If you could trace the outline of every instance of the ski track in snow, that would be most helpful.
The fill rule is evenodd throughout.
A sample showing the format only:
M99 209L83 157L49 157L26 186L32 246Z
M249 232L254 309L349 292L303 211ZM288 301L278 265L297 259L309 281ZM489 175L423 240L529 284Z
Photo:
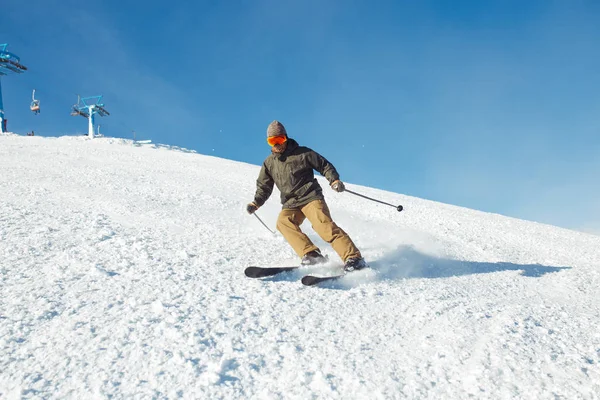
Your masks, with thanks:
M322 183L333 217L355 240L374 269L356 272L336 282L310 288L300 285L300 276L310 272L330 273L341 264L329 246L316 236L307 222L303 228L332 260L330 267L309 268L259 280L246 279L242 272L247 265L276 266L296 264L295 255L280 235L272 235L243 209L253 197L259 167L158 145L135 145L128 140L75 137L49 138L2 135L0 143L0 399L34 398L335 399L513 399L600 399L600 237L349 184L352 190L406 207L404 213L348 194L336 194ZM258 213L273 230L279 209L278 190Z

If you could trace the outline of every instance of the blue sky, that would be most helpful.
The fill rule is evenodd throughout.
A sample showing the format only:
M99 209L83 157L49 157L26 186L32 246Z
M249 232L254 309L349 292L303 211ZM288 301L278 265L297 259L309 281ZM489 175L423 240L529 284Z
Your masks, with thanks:
M325 155L337 167L343 180L414 196L600 234L600 1L310 1L188 1L174 2L104 1L92 3L64 0L60 2L4 0L0 6L0 43L6 43L29 69L25 75L2 78L5 108L10 130L21 134L31 130L47 136L87 132L85 119L68 115L79 94L86 96L101 94L112 116L99 120L104 135L131 138L134 129L138 138L190 148L200 153L259 164L270 151L265 141L266 125L275 118L285 123L291 137ZM33 87L41 101L42 113L35 117L28 109Z

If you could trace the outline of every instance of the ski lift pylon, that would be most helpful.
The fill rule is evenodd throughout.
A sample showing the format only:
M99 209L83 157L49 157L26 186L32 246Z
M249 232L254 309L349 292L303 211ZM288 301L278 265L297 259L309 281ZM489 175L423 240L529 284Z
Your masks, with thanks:
M6 51L8 44L0 44L0 77L12 74L18 74L23 73L28 69L20 62L20 58L14 54ZM3 133L7 131L7 120L5 117L3 104L2 99L2 92L1 81L0 83L0 133Z
M78 94L78 101L72 108L71 112L71 116L82 116L88 119L89 125L88 131L88 135L91 139L94 137L94 121L96 114L102 117L110 115L108 111L104 108L104 104L102 102L102 95L98 96L94 96L82 98Z

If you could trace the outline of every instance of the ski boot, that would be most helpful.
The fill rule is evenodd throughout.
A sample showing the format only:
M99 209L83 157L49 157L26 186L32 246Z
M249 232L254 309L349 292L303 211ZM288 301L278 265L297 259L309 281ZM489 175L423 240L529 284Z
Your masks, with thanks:
M327 262L327 258L322 255L319 250L314 250L302 256L301 265L305 266L308 265L312 265L321 264Z
M359 270L368 267L368 266L364 258L360 257L353 257L355 258L350 258L346 260L344 267L344 272L349 272Z

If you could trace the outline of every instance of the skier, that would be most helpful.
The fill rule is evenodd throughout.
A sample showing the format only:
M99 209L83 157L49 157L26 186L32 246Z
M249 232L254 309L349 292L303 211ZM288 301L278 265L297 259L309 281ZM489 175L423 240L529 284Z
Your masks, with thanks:
M345 188L334 166L321 155L309 148L301 146L293 139L288 138L285 126L276 120L270 123L267 130L267 142L272 147L271 154L265 159L258 177L254 201L248 204L246 210L250 215L264 204L271 195L274 183L281 193L282 210L279 215L276 226L281 233L301 259L301 265L312 265L327 262L320 250L299 228L305 219L309 220L313 228L324 241L328 242L344 262L344 271L351 271L368 267L360 252L348 235L333 221L323 195L322 189L314 175L315 169L328 180L332 189L338 192L343 192Z

